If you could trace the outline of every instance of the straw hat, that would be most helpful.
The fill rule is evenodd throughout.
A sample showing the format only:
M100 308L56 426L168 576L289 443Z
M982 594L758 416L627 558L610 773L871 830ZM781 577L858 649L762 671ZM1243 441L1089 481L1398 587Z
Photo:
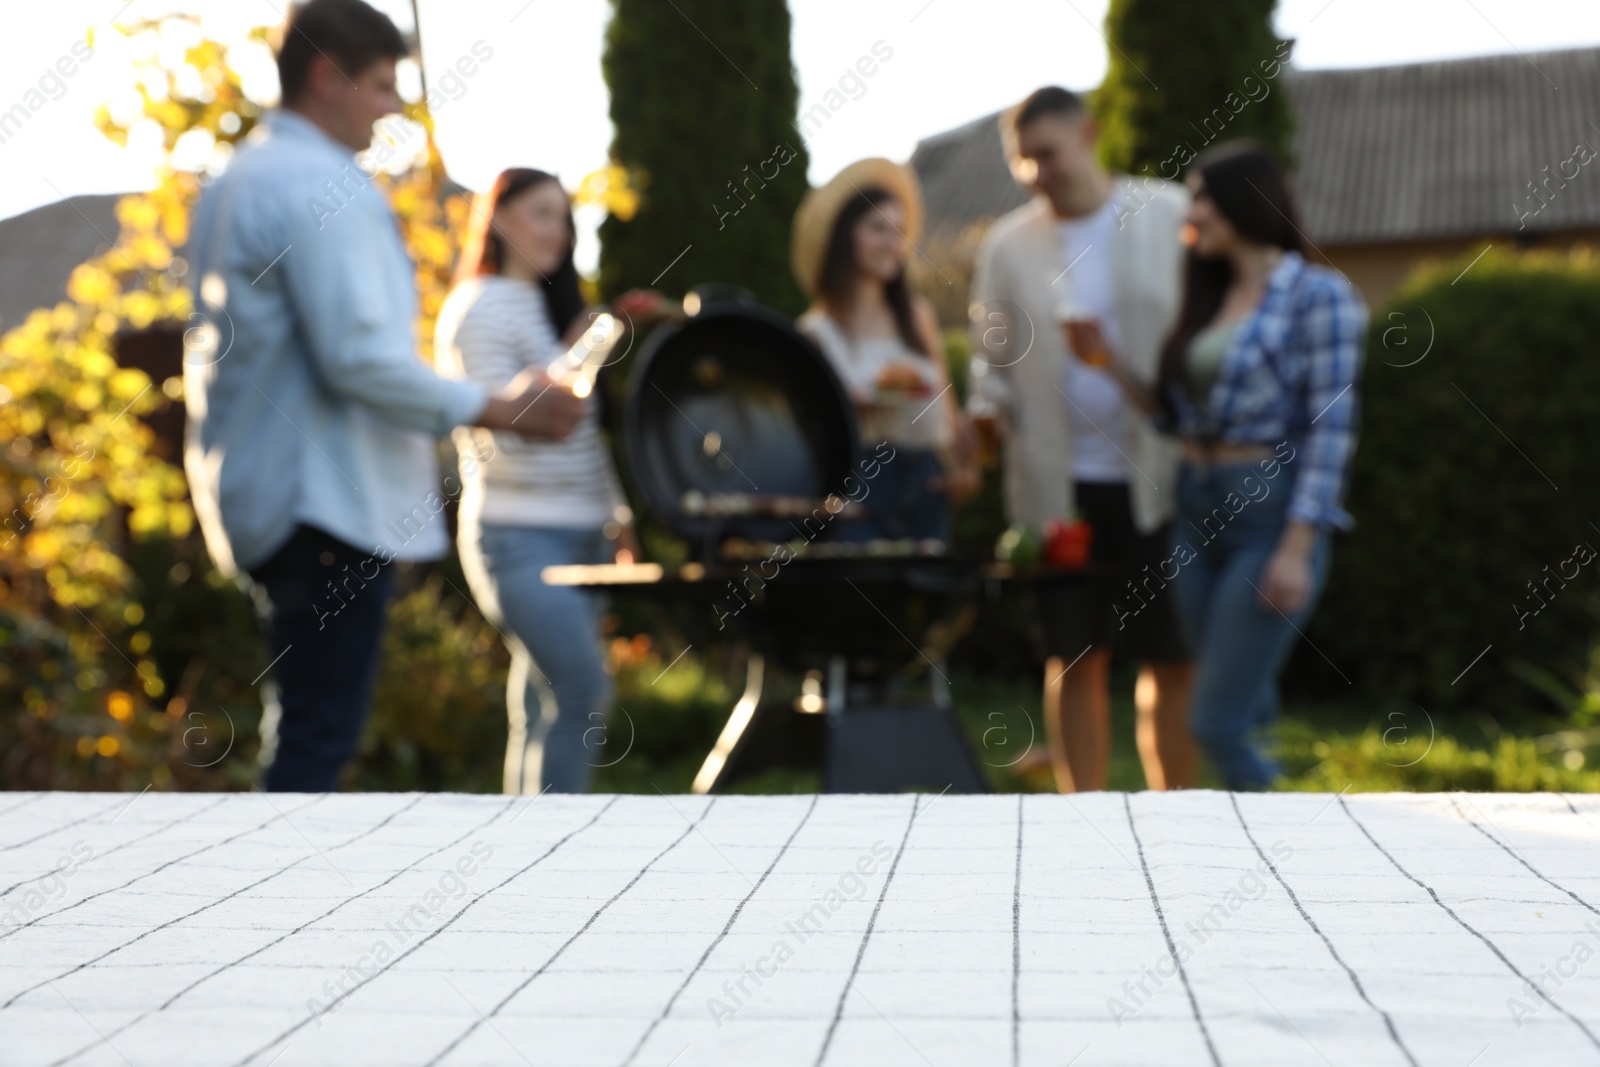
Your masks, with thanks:
M823 186L810 190L801 202L794 219L791 250L793 267L801 288L809 295L815 295L829 238L840 214L851 198L871 187L884 188L899 202L906 216L905 236L913 243L919 238L923 212L920 185L910 168L883 158L869 158L851 164Z

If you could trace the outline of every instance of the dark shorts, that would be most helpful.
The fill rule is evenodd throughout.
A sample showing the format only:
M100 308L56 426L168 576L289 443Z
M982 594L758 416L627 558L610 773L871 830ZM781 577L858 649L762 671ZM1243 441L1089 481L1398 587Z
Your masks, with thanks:
M1061 657L1070 663L1091 646L1109 646L1136 659L1151 662L1178 662L1193 658L1177 618L1170 582L1161 582L1161 565L1170 558L1170 523L1144 535L1134 525L1127 483L1077 482L1074 491L1077 513L1092 529L1091 562L1096 572L1087 578L1041 581L1034 589L1045 634L1047 655Z

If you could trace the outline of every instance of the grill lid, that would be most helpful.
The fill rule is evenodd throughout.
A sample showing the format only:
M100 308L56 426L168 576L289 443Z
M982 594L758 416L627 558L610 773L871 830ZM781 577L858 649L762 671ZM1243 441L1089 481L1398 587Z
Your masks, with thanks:
M811 514L829 494L842 493L858 448L859 434L855 409L824 355L783 315L754 301L748 293L728 286L697 287L685 300L686 319L661 325L650 335L630 376L624 418L624 450L639 495L660 522L707 552L725 538L783 541L795 539L800 517Z

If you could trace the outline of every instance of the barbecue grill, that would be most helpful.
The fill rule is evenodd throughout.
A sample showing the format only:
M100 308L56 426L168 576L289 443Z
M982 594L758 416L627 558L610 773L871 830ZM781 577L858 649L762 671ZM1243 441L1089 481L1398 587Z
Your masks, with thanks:
M623 446L638 494L653 514L694 546L702 561L711 561L727 537L761 541L788 541L797 536L791 522L811 514L830 493L840 492L859 448L854 407L825 359L784 316L760 305L738 291L702 287L686 302L693 313L680 323L663 324L649 337L631 374L625 406Z
M691 545L694 561L671 571L654 564L549 568L548 582L608 588L612 594L686 601L703 606L694 643L739 639L749 646L746 688L694 782L695 792L720 791L736 778L776 765L822 766L825 792L890 792L912 788L980 792L986 784L953 712L942 662L983 579L975 566L952 559L943 542L865 542L851 538L851 526L870 514L872 477L895 457L892 445L860 441L855 408L823 354L785 317L729 286L705 286L686 297L684 317L658 326L647 338L627 382L621 445L638 498L653 516ZM791 704L762 698L768 661L804 675L802 696ZM928 696L907 698L925 680Z

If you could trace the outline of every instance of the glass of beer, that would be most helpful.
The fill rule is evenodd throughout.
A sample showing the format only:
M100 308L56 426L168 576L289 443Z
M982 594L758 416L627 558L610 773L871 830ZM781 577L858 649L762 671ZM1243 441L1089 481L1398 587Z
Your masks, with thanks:
M1068 345L1072 352L1087 366L1104 367L1110 364L1111 358L1099 319L1089 310L1069 300L1064 300L1056 309L1057 319L1065 333Z

